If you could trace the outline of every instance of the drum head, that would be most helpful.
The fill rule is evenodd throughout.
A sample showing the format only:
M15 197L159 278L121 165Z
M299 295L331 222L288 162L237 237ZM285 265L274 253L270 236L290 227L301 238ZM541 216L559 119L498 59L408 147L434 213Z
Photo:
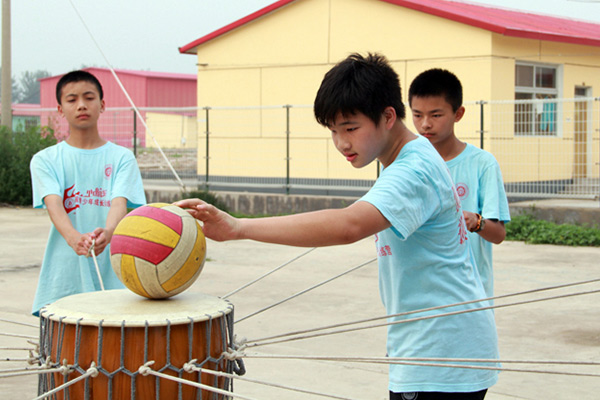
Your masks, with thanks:
M180 324L187 324L191 322L197 322L219 317L229 313L233 310L233 306L227 301L217 297L199 293L183 293L174 297L158 300L141 297L126 289L119 289L84 293L68 296L42 308L39 316L55 321L61 321L67 324L76 324L98 326L101 322L104 327L117 327L123 325L127 327L160 326Z

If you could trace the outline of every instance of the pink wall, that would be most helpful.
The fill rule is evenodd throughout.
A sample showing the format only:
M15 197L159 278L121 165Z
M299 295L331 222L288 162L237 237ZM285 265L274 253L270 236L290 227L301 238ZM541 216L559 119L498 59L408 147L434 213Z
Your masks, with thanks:
M152 72L148 71L138 71L116 70L117 75L134 103L138 108L151 107L195 107L197 102L196 94L197 82L196 75ZM133 147L134 113L127 98L109 69L92 67L83 69L97 76L102 86L107 109L126 106L127 110L112 110L104 112L99 121L100 135L106 139L129 148ZM55 110L57 105L55 94L56 84L62 75L42 79L40 98L42 109L50 108ZM52 126L59 137L65 137L68 133L68 127L65 120L55 113L44 111L41 117L41 124ZM145 130L138 118L136 127L139 146L145 147Z

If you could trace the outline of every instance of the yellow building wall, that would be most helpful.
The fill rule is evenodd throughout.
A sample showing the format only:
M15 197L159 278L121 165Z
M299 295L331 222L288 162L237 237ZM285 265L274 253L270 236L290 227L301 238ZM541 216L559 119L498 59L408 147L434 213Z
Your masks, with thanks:
M155 142L147 130L146 137L146 147L151 148L161 147L162 148L195 148L197 145L197 128L196 115L182 115L150 112L146 112L146 122L148 129L156 140Z
M375 168L353 169L333 147L328 132L313 120L311 105L324 74L336 63L351 53L381 52L387 57L399 75L407 112L406 125L414 131L407 97L409 84L417 74L429 68L440 67L453 71L463 83L465 102L470 102L466 115L457 126L458 137L479 147L480 131L479 99L484 101L484 147L497 157L507 182L520 182L569 178L572 173L552 160L567 163L574 155L565 149L565 140L572 140L567 132L559 137L518 137L514 135L514 106L495 103L514 99L515 61L526 61L562 65L562 97L571 97L576 85L600 87L600 48L509 37L377 0L300 0L198 47L198 105L209 108L210 148L207 156L203 128L198 143L198 174L203 175L206 157L210 157L210 175L284 177L288 161L292 178L375 179ZM567 112L560 114L559 126L566 127L570 124ZM514 161L514 157L524 157L530 164L526 168Z

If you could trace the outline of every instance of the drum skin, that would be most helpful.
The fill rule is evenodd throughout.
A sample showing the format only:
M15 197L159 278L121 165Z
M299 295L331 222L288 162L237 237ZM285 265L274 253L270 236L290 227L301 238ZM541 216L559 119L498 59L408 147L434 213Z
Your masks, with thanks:
M227 321L232 313L232 306L226 301L200 294L191 294L164 300L145 299L125 290L81 294L68 297L42 309L41 316L40 359L50 357L55 367L66 364L76 368L66 378L59 372L40 377L40 395L82 375L94 362L99 372L96 377L90 377L73 384L53 397L57 399L225 399L223 395L150 375L142 376L137 370L148 361L154 361L150 368L163 373L221 389L227 389L229 382L224 378L196 372L188 373L183 370L184 364L194 359L199 367L230 373L231 365L222 355L228 348L228 336Z

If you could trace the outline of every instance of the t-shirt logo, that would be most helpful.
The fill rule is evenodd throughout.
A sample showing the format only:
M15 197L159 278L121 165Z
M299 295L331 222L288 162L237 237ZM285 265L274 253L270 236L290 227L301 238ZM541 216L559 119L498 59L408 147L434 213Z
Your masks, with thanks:
M67 214L68 214L76 209L80 207L80 206L77 202L76 197L80 194L79 192L75 192L74 188L75 184L72 185L72 186L66 189L65 189L63 197L63 203ZM71 191L70 195L69 191Z
M468 187L466 184L462 183L458 183L457 185L456 183L456 190L461 200L466 198L467 196L468 198L469 191Z
M104 168L104 175L105 179L110 179L111 175L112 175L113 169L112 164L107 164Z

